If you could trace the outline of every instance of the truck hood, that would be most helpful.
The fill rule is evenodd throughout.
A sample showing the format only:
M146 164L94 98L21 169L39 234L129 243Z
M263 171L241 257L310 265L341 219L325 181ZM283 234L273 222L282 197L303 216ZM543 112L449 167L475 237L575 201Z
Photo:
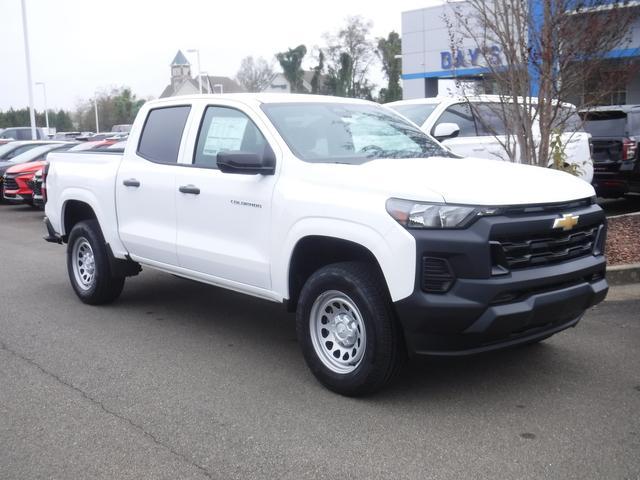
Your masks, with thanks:
M44 161L35 161L33 162L28 162L17 164L10 164L14 166L12 166L6 170L6 173L13 174L18 174L35 172L42 168L47 163Z
M570 174L546 168L475 158L455 158L433 157L421 159L384 159L371 161L361 165L351 167L349 176L351 184L365 182L364 188L374 185L390 196L414 200L435 201L436 195L442 198L437 200L452 203L478 205L515 205L563 202L595 196L595 192L590 184Z

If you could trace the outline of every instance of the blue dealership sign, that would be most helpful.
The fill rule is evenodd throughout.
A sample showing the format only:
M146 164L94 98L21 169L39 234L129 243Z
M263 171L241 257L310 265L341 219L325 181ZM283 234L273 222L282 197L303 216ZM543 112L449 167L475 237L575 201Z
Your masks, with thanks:
M478 47L475 48L461 49L456 50L455 52L445 51L440 52L441 58L441 68L444 70L450 70L460 68L465 68L471 66L480 66L481 56L481 49ZM492 65L498 65L502 64L501 50L499 46L494 45L488 48L487 59Z

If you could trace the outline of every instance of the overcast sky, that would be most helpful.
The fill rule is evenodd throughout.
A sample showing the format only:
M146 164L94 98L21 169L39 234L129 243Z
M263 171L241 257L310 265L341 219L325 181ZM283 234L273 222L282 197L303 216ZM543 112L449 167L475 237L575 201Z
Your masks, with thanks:
M122 85L129 86L140 97L157 97L169 82L170 73L169 64L178 49L200 48L202 70L214 75L234 76L243 57L251 55L272 59L275 52L303 43L309 48L323 43L322 34L339 28L347 15L361 15L373 21L373 36L385 36L391 29L400 32L401 12L442 3L438 0L398 0L387 2L367 0L326 0L319 2L281 1L228 1L182 0L169 2L144 0L110 0L106 2L91 0L26 0L33 81L46 81L49 108L73 109L79 100L91 97L94 91ZM2 65L0 79L0 109L25 107L28 103L20 0L0 0L0 48ZM43 109L42 86L34 89L36 109ZM195 54L189 54L194 76L196 72ZM383 79L376 70L371 77L379 84Z

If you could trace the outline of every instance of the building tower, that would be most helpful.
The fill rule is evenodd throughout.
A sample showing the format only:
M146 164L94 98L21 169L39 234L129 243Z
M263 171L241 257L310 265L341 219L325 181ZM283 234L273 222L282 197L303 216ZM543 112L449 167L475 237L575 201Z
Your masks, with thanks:
M191 67L189 62L180 49L175 56L171 64L171 86L175 89L186 80L191 78Z

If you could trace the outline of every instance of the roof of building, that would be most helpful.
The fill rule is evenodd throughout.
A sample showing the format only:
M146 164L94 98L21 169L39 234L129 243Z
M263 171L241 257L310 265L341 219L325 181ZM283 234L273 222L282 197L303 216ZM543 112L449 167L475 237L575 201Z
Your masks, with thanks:
M245 89L238 83L234 80L228 77L222 76L203 76L203 90L208 90L215 91L217 85L221 85L223 93L240 93L245 92ZM206 82L208 82L210 88L207 89ZM197 86L197 79L194 81Z
M212 92L220 93L218 85L222 85L222 93L240 93L245 92L245 89L234 80L228 77L220 76L203 76L202 81L203 89L203 93ZM165 87L159 98L164 98L174 96L187 87L188 92L183 92L183 94L195 94L199 92L198 78L187 78L175 85L171 83Z
M194 93L198 92L198 88L199 89L197 80L190 78L186 78L181 82L174 87L174 83L171 83L165 87L159 98L164 98L174 96L184 87L187 83L191 85Z
M171 66L187 65L191 65L190 64L186 57L182 52L183 51L179 50L178 51L173 60Z

